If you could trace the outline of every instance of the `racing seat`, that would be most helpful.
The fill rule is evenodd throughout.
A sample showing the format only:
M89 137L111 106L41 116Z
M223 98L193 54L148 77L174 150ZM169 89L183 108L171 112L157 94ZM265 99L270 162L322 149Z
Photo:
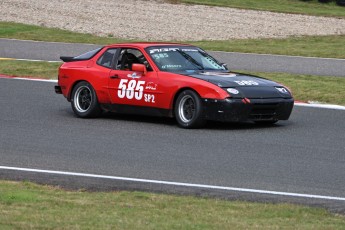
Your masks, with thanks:
M134 54L130 53L124 53L121 60L121 70L132 70L132 64L136 63L140 64L140 61L139 60Z

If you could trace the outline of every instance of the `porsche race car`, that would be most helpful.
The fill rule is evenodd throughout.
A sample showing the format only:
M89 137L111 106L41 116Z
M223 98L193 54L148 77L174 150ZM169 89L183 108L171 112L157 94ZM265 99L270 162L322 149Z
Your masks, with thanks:
M203 126L207 120L212 120L228 122L247 121L272 124L280 120L287 120L293 108L294 100L289 89L281 84L260 77L232 72L224 65L200 48L190 45L170 43L137 43L115 44L96 49L75 57L60 57L64 62L59 69L58 78L58 83L55 87L55 92L64 96L69 101L76 116L83 118L97 117L104 111L146 115L174 117L181 128L195 128Z

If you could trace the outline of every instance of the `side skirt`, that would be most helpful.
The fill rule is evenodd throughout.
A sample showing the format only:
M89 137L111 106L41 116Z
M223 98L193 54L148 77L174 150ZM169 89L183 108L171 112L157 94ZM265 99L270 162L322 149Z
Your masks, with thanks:
M101 107L103 111L110 112L125 114L133 114L149 116L164 117L173 117L173 114L171 110L167 109L156 108L140 106L135 106L116 104L101 104Z

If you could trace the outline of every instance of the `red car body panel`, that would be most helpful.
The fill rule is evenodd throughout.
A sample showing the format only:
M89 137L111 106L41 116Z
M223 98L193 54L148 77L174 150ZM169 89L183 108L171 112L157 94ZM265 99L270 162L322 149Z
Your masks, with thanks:
M173 73L160 71L145 51L144 48L148 46L159 45L166 45L163 43L138 43L137 45L131 44L119 44L106 46L90 60L71 62L67 62L62 65L59 70L58 83L62 90L62 94L69 100L74 85L80 81L87 81L92 85L96 92L99 104L122 104L138 106L152 107L166 109L172 109L175 95L183 89L191 89L197 92L201 98L218 99L220 100L230 96L228 93L217 86L211 83L198 79ZM113 70L97 65L95 60L98 60L108 48L134 48L140 50L152 67L153 71L147 72L147 75L141 77L141 80L145 80L145 83L151 83L156 85L156 90L144 90L144 94L151 94L155 96L155 103L149 103L144 100L136 100L124 98L120 100L116 95L119 88L119 83L121 79L128 79L128 75L136 72L132 71ZM114 80L109 77L116 74L120 77Z
M109 45L76 57L61 57L65 62L59 67L58 82L55 91L64 95L68 100L73 102L74 86L86 83L80 89L86 88L90 85L94 90L97 100L102 110L115 112L136 113L140 110L145 114L172 117L178 113L185 113L181 108L174 111L181 92L186 92L190 95L196 95L202 115L202 119L208 120L231 121L245 121L249 120L257 122L266 121L274 123L279 120L287 120L291 113L294 101L291 93L287 88L280 84L260 77L230 72L222 65L213 58L199 48L188 45L169 43L148 43L128 43ZM79 93L74 107L85 101ZM199 63L191 56L200 55L203 62ZM194 67L194 69L185 68L184 61L188 61L189 65ZM130 63L125 61L125 56L128 60L138 60ZM189 111L193 112L193 108L189 107ZM79 108L80 112L84 112L83 108ZM137 56L130 52L137 52ZM131 59L130 54L136 56ZM183 58L178 60L172 58ZM171 69L176 67L181 69ZM186 122L186 127L190 124Z

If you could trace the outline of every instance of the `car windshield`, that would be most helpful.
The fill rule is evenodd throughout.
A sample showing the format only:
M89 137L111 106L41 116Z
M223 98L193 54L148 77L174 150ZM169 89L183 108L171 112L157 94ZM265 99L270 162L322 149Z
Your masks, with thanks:
M228 69L223 65L218 62L218 61L201 49L196 47L190 46L160 46L158 47L150 47L146 49L146 50L153 60L157 66L161 71L172 72L178 72L185 71L190 72L207 70L208 71L225 71Z

